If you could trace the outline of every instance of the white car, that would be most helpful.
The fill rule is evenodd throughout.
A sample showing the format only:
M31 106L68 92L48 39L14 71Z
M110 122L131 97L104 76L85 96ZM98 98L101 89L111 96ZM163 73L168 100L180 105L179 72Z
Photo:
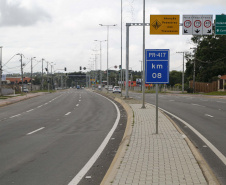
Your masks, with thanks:
M121 88L118 86L114 86L113 91L113 93L121 93Z

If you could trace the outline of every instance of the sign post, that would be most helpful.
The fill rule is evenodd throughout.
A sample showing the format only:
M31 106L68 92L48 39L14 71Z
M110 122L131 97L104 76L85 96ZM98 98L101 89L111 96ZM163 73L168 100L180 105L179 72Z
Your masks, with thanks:
M145 64L146 68L145 73L145 83L148 84L156 84L156 134L158 134L158 84L164 84L169 83L169 60L170 50L168 49L161 49L163 50L157 49L146 49L145 52Z

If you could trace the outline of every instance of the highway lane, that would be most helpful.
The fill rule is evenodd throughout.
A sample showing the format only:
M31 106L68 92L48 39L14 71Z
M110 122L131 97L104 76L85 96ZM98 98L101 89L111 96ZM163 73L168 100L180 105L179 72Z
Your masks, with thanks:
M212 98L205 96L195 95L187 95L165 94L159 94L159 107L175 115L183 120L196 129L200 133L210 142L214 145L214 147L223 154L223 161L209 152L202 149L203 147L207 147L205 143L198 147L199 142L195 137L191 138L199 149L206 159L211 166L214 170L221 182L226 183L226 147L225 143L226 139L226 99ZM148 94L148 92L145 96L145 101L155 105L155 94ZM130 92L130 96L141 100L142 96L140 93L136 93ZM186 125L182 125L182 130L186 132ZM190 138L194 136L193 134L189 134ZM218 151L214 151L215 155Z
M81 169L95 152L110 130L115 122L116 118L116 110L113 104L108 100L94 93L84 90L76 90L72 89L69 91L65 91L58 93L54 93L38 97L0 108L0 184L9 185L7 184L30 185L50 185L52 184L57 185L68 184Z

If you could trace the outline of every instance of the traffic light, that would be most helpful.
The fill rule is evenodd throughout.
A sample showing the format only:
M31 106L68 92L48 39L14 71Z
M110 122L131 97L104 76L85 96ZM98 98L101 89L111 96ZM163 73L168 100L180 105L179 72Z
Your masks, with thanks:
M119 65L119 69L121 69L121 65Z
M82 66L80 66L80 70L82 70Z
M86 67L85 67L82 69L86 70Z
M65 66L64 70L67 71L67 68Z

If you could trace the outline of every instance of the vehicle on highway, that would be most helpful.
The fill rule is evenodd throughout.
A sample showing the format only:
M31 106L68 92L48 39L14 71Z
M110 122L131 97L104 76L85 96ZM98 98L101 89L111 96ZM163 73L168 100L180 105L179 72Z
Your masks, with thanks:
M77 85L77 89L80 89L80 85Z
M114 86L113 91L113 93L121 93L121 88L118 86Z
M113 91L113 86L112 85L108 85L108 91Z
M28 88L24 87L23 89L23 93L24 92L28 93L29 92ZM22 92L22 88L21 86L21 90Z
M114 88L110 87L109 86L108 91L113 91L113 89Z

